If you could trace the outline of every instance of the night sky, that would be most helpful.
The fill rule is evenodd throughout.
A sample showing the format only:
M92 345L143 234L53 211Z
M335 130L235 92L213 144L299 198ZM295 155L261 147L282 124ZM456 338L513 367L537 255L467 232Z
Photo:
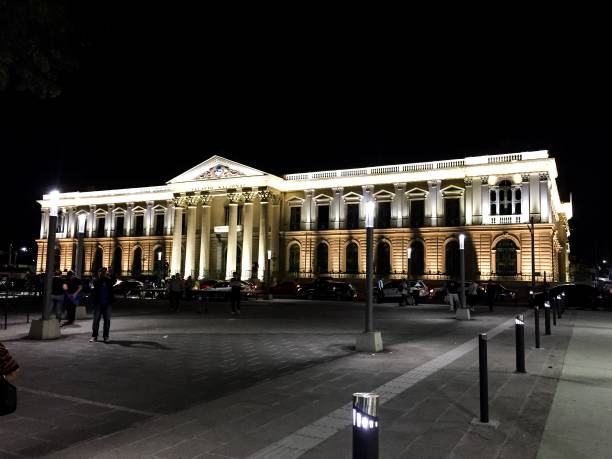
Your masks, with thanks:
M0 184L5 207L0 233L0 247L32 241L39 233L40 215L37 199L54 186L65 192L161 184L216 153L276 175L294 172L437 160L483 154L548 149L558 162L558 183L563 201L573 192L572 256L588 262L610 256L607 185L612 179L610 172L612 100L590 67L564 50L536 49L525 55L510 46L492 48L476 55L454 40L440 47L401 33L392 40L386 36L371 40L355 31L342 33L335 27L283 27L282 32L260 24L245 30L228 18L221 24L211 18L158 10L127 10L118 18L94 9L81 10L71 7L68 22L74 29L67 46L75 54L78 68L59 79L63 94L46 100L10 87L0 93L0 146L4 168Z

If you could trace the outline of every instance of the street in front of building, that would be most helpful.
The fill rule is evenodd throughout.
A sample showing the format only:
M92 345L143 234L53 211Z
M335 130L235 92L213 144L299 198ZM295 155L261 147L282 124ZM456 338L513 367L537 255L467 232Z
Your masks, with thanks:
M356 392L380 392L380 456L388 457L537 457L575 457L588 449L590 457L605 457L612 446L604 436L593 437L594 422L608 422L605 356L600 353L608 344L612 318L608 312L567 311L550 336L542 336L542 349L533 349L532 315L527 314L527 374L515 374L514 315L526 309L520 306L495 308L494 313L480 305L470 321L457 321L447 306L428 304L410 308L387 303L376 307L376 326L384 336L385 350L379 354L355 353L355 335L363 331L363 303L298 300L248 301L238 319L230 315L227 303L212 303L208 315L194 312L168 313L166 302L136 300L115 304L110 344L89 342L91 319L62 328L62 338L52 341L26 340L25 315L10 315L8 331L0 331L0 338L23 367L19 379L19 411L0 420L0 457L220 457L351 457L351 395ZM489 396L491 424L477 423L479 410L477 335L484 332L489 334ZM570 416L582 416L580 401L589 392L584 409L591 410L592 422L571 423ZM598 368L600 380L591 378L594 367Z

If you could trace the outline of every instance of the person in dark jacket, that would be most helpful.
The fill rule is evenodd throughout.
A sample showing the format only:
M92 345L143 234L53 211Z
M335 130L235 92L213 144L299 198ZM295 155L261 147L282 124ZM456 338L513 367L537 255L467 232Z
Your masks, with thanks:
M80 295L83 287L81 280L74 275L73 271L68 271L66 282L67 288L65 292L65 302L67 313L67 321L61 325L64 326L73 324L75 320L76 306L78 306L80 302Z
M237 272L233 272L233 277L230 281L230 285L231 315L240 314L240 304L241 288L242 284L239 276Z
M107 269L103 267L99 271L98 276L93 282L93 289L91 295L92 303L94 307L94 315L92 329L92 336L90 342L97 341L98 337L100 320L102 316L104 320L103 331L103 338L105 343L109 343L109 338L111 315L111 306L114 301L113 290L113 281L107 275Z
M0 344L0 376L4 377L8 380L14 380L19 372L19 366L1 342Z

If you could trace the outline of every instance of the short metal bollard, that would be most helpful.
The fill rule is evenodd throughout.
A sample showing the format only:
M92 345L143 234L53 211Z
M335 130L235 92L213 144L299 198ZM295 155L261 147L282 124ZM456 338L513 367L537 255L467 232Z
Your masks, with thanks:
M378 409L379 395L372 393L353 393L353 408L352 412L353 420L353 459L378 459L379 455L379 432Z
M545 335L551 335L551 328L550 311L551 307L549 301L545 301L544 305L545 309L544 311L545 315Z
M523 314L520 314L515 317L515 331L516 353L516 372L522 373L526 373L525 366L525 355L524 332L524 318Z
M537 350L541 347L540 344L540 336L539 315L539 308L538 306L534 306L534 310L535 330L535 346Z
M557 306L557 302L556 298L553 297L552 300L552 309L553 325L556 326L557 326L557 311L558 307Z
M479 336L479 359L480 393L480 422L485 423L489 423L488 394L488 379L487 356L487 334L482 332Z

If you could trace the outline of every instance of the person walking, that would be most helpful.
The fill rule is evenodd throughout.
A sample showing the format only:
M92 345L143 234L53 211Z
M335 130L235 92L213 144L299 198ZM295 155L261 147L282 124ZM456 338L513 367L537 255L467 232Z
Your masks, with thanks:
M409 292L408 289L408 285L405 279L402 279L402 280L399 286L400 298L399 306L407 306L408 304L408 296Z
M93 282L93 288L91 296L94 309L94 315L92 329L92 338L88 341L93 342L98 340L99 327L101 316L104 320L103 331L103 338L105 343L109 343L109 338L111 315L111 306L114 301L113 290L113 281L107 275L107 269L103 267L99 271L98 276Z
M477 301L479 284L474 281L472 281L468 287L467 292L467 299L470 310L470 311L474 312L476 303Z
M450 312L455 312L459 304L458 286L455 280L451 279L447 284L447 293L449 298L450 308Z
M231 292L230 290L231 308L231 315L240 314L240 304L241 288L242 284L239 276L237 272L234 272L231 281L230 279L230 284Z
M492 312L493 310L494 303L497 292L497 286L493 281L489 281L487 285L486 293L488 306L489 307L489 311Z
M65 314L64 302L65 298L65 292L68 286L65 284L65 280L62 276L60 270L56 270L52 279L51 297L52 307L52 311L59 323L64 318Z
M195 284L194 280L193 280L192 276L188 276L188 277L185 281L185 297L186 301L191 301L193 297L193 291Z
M60 326L64 326L73 324L75 320L76 308L80 303L80 294L83 288L81 280L74 275L73 271L68 271L66 283L67 287L65 294L65 301L67 313L66 321Z
M168 283L167 287L169 295L170 304L170 308L175 312L179 312L180 308L180 300L183 294L184 288L184 283L179 272L178 274L173 275Z

